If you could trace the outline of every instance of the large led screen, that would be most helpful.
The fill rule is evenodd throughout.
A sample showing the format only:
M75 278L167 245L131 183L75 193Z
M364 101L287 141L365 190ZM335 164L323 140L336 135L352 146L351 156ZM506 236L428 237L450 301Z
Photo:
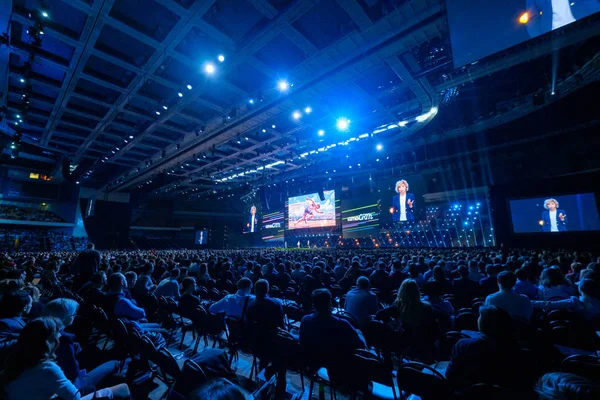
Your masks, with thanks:
M285 226L284 222L284 215L283 211L281 211L262 215L262 228L261 232L263 241L268 242L283 241L284 237Z
M325 190L323 193L323 200L321 200L318 193L313 193L289 198L288 203L288 230L306 228L336 227L335 208L335 190Z
M446 0L446 6L454 64L456 68L479 60L493 54L509 48L535 37L560 28L600 11L600 1L594 0Z
M344 238L359 238L378 234L380 225L379 219L381 208L381 202L376 198L361 198L357 199L344 199L342 213L342 229Z

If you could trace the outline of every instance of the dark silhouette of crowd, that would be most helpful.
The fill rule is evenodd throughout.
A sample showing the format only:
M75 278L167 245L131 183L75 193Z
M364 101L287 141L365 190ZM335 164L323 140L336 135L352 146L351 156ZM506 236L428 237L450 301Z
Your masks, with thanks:
M166 398L224 399L283 398L291 389L292 373L300 373L301 389L315 395L314 385L329 387L330 394L395 399L415 395L425 399L462 398L600 399L600 337L600 265L591 253L547 250L503 249L386 249L98 251L90 244L85 251L4 254L0 258L0 352L3 368L2 385L6 399L47 399L55 395L66 400L84 398L148 398L150 382L161 382ZM236 372L241 358L251 364L249 377ZM173 355L185 347L182 366Z

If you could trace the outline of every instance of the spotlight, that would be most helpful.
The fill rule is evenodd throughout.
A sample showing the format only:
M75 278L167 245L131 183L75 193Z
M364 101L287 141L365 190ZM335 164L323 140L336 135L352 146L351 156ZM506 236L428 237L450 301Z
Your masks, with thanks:
M192 86L188 84L187 87L188 90L191 90L192 88Z
M250 99L249 102L249 104L254 104L254 100L252 99Z
M273 124L272 127L272 129L276 129L276 125Z
M555 95L555 91L553 91L555 90L551 91L551 95L555 96L553 95Z
M519 18L519 22L522 24L527 24L529 21L529 13L527 12L525 12L521 14Z
M81 183L78 181L75 182L77 186L78 185Z
M383 150L383 145L381 144L377 144L376 149L379 151Z
M163 104L163 109L166 110L168 109L168 107L164 105Z
M178 95L179 97L183 97L183 93L179 92Z
M218 57L218 61L220 62L224 62L225 60L225 59L224 55L219 55Z
M321 129L321 130L318 131L318 135L320 136L324 136L325 132L325 131Z
M310 114L312 112L312 108L308 106L309 107L306 107L304 111L306 114Z
M24 78L20 78L20 82L23 83L25 83L25 79Z
M47 12L44 11L43 10L42 15L44 18L48 18L48 16L49 16Z
M296 120L300 119L302 115L301 114L299 111L294 111L292 115L292 117Z
M211 63L209 63L205 65L205 72L209 74L213 74L215 71L216 70L214 65ZM189 86L188 87L189 89Z
M162 114L158 111L154 112L158 115L160 115Z
M343 118L339 118L336 122L336 126L339 131L347 131L349 130L349 126L351 121L345 117L341 117Z
M132 135L130 135L129 138L132 139L135 137Z
M280 80L277 85L278 85L278 89L282 92L284 92L288 90L289 88L289 83L285 80Z
M266 129L262 129L262 132L265 133L266 133Z

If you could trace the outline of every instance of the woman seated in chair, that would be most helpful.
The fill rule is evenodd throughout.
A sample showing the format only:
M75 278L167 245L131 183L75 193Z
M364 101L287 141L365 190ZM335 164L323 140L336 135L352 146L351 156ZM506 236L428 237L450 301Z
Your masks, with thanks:
M543 270L540 277L540 281L538 299L546 301L553 300L569 299L572 296L576 295L575 287L571 285L564 276L564 275L559 266L553 266Z
M67 378L84 394L90 393L103 381L117 373L119 369L119 361L109 361L102 364L87 373L85 369L81 369L77 357L81 350L81 345L77 342L74 334L63 331L60 332L59 345L55 352L56 356L56 362L62 370ZM75 300L64 298L60 298L51 301L46 305L42 312L43 316L56 318L61 321L63 327L66 328L72 324L76 316L79 305Z
M8 357L5 372L5 394L7 400L46 400L56 396L64 400L90 400L95 397L118 398L127 398L130 394L127 385L123 384L100 390L82 397L80 391L65 376L62 370L53 360L55 356L55 351L59 345L60 333L62 325L58 319L51 317L40 317L28 323L21 333L14 352Z
M388 322L392 329L400 333L401 341L402 345L405 349L403 354L409 357L413 357L424 362L433 361L435 350L435 342L440 338L442 333L434 313L432 306L428 303L421 300L419 288L417 282L412 279L407 279L401 285L395 303L391 306L377 313L376 318Z

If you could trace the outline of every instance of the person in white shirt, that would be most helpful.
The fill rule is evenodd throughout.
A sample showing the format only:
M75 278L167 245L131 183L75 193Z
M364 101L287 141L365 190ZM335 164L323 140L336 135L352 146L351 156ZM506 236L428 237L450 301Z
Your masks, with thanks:
M253 233L257 231L257 227L258 223L256 215L257 209L255 205L252 205L250 212L251 213L250 222L247 224L248 232Z
M393 221L397 222L408 221L414 221L414 213L415 207L413 194L408 193L409 187L407 180L399 180L395 186L395 191L399 194L393 198L392 217Z
M596 0L526 0L526 10L529 16L527 24L527 30L530 36L534 37L562 27L600 11L600 3Z
M499 291L488 296L485 301L485 306L490 305L504 310L511 315L511 317L526 321L528 321L532 315L533 309L531 302L527 296L513 292L513 288L517 280L516 276L513 272L507 271L499 273L497 279Z
M541 224L544 232L562 232L567 231L567 220L566 211L559 209L559 204L557 200L553 198L549 198L544 201L544 207L547 211L542 212L542 220Z

